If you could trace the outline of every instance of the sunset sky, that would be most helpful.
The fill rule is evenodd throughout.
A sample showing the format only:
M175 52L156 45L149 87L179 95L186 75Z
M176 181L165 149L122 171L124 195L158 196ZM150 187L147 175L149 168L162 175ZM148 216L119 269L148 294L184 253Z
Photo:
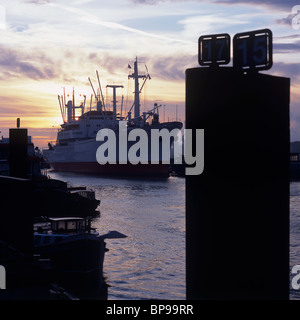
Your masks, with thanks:
M97 79L95 71L98 70L104 94L107 95L107 104L112 100L111 93L104 88L108 84L122 84L125 88L118 91L118 101L124 95L124 109L129 108L125 101L132 99L133 85L132 80L128 80L128 64L132 65L136 56L139 60L140 71L144 73L146 64L152 79L147 83L142 100L142 111L152 108L154 102L165 105L161 110L162 120L175 120L177 108L177 118L184 121L185 107L185 69L198 66L198 39L201 35L227 32L233 37L238 32L267 28L272 29L274 47L273 68L265 73L291 78L291 141L300 140L300 29L294 29L291 22L295 14L292 9L295 5L300 5L300 1L269 1L247 0L243 1L223 0L206 1L202 0L78 0L68 1L36 0L16 0L0 1L0 127L1 135L8 136L8 127L15 127L17 117L21 117L21 127L27 127L35 145L45 147L48 140L54 140L61 120L57 95L62 94L63 86L70 95L74 86L76 94L87 94L88 102L92 91L87 77L96 85Z

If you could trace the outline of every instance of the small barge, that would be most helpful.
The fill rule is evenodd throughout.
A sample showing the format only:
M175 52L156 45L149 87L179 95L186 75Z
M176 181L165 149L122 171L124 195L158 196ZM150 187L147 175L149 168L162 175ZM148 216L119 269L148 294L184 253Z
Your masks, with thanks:
M34 224L34 232L33 236L34 246L34 253L39 255L43 258L50 259L52 267L56 272L87 273L98 272L102 275L104 258L105 252L108 251L104 240L107 238L125 238L126 236L116 231L108 233L104 235L100 235L96 229L91 227L91 218L87 217L83 218L79 217L57 217L53 218L45 218Z

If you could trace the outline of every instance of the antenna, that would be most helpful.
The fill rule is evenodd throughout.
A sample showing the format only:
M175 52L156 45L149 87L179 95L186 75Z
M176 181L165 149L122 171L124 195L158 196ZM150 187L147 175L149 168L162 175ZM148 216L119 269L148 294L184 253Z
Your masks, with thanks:
M97 69L96 71L97 77L100 91L101 95L102 103L105 109L105 107L104 99L101 86L99 76Z
M108 126L107 120L106 117L106 113L103 97L102 91L101 89L100 82L99 78L98 71L96 71L99 85L100 87L102 99L103 100L102 103L100 100L100 104L101 102L102 104L104 108L104 112L102 111L102 107L100 108L100 112L102 113L106 126ZM92 88L95 97L97 102L97 111L98 109L98 100L99 100L92 83L90 77L88 79Z
M82 108L82 116L84 114L86 101L86 95L83 95L84 99L83 105Z
M72 120L76 119L75 118L75 97L74 88L73 86L72 99Z
M92 107L92 102L93 94L91 94L90 105L90 112Z
M61 103L62 113L63 111L62 117L64 122L65 122L66 116L66 104L65 106L63 95L60 96Z
M122 117L123 109L124 95L122 95L121 109L121 119Z
M98 100L98 99L97 95L95 91L92 83L90 77L88 79L92 88L92 89L94 93L94 95L96 99L97 102Z
M64 100L63 101L65 107L66 104L66 98L65 91L65 87L63 87L64 96Z
M151 79L151 77L148 71L147 65L145 63L145 67L147 72L147 76L150 81Z
M66 122L64 120L64 116L63 109L61 103L60 97L58 94L58 99L60 107L61 114L63 122Z

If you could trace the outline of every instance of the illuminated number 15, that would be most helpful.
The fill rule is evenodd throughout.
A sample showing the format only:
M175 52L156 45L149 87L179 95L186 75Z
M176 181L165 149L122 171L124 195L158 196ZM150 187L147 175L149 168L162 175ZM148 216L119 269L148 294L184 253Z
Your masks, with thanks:
M260 30L236 34L233 39L233 65L241 69L245 70L249 69L260 70L266 70L271 68L272 64L272 31L268 29L264 29Z
M266 46L267 40L265 36L259 36L261 37L256 37L254 38L253 55L253 59L257 64L261 64L266 63L267 55L267 50Z
M242 51L242 65L246 66L246 65L250 64L252 59L254 63L258 64L262 64L266 62L267 56L266 42L266 38L261 36L262 37L255 37L253 43L253 49L250 57L248 57L248 46L251 38L247 38L243 39L241 43L239 44L238 49Z

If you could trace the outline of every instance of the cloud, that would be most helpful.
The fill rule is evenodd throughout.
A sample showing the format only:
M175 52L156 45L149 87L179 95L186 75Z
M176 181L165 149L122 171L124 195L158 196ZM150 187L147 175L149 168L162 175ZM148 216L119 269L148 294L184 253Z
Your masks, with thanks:
M274 41L276 38L276 40L280 40L293 39L299 39L300 41L300 34L289 34L291 35L287 35L281 36L273 37Z
M266 6L275 7L292 9L292 7L300 3L299 2L298 0L263 0L265 1L257 0L241 0L243 1L239 1L238 4L246 4L251 5ZM213 2L217 2L215 3L229 4L236 5L237 3L236 1L232 0L217 0Z
M276 19L275 22L276 23L280 25L292 26L292 21L295 16L299 15L299 13L292 13L290 14L286 17L280 19Z
M53 67L53 61L42 52L22 52L22 50L15 49L4 47L0 47L0 78L3 80L8 80L8 78L28 78L36 80L43 79L51 79L56 77L55 71Z
M191 44L191 42L183 40L179 38L173 38L156 33L147 32L139 29L134 28L118 23L101 19L98 16L90 14L82 10L72 6L68 6L62 5L55 3L49 3L49 6L56 7L63 10L74 13L80 16L79 18L80 20L88 23L97 25L102 26L109 29L125 31L131 33L137 34L146 37L154 38L169 42L177 42L185 44Z
M173 56L164 56L166 57L161 56L148 58L150 62L148 65L151 76L151 74L157 78L170 81L185 81L185 70L188 68L194 67L198 65L197 60L197 55L183 55L177 54Z
M37 110L37 108L36 107L32 107L32 101L23 98L13 97L3 97L2 95L1 101L3 105L5 102L5 106L1 108L1 113L6 115L4 116L7 117L16 117L20 116L21 113L23 117L24 116L30 116L34 115L40 117L44 116L45 117L49 116L49 112L42 110ZM18 105L17 107L14 105Z
M286 53L298 51L300 50L300 41L296 41L298 42L290 43L274 43L273 46L275 52L278 53Z
M107 72L112 75L120 74L120 70L125 70L128 65L128 57L123 57L119 55L115 56L106 52L96 52L92 51L94 52L89 53L88 58L89 62L96 66L100 67L100 68L105 70Z
M140 4L153 5L158 3L159 2L166 1L164 0L132 0L134 4Z
M147 5L152 4L150 5L157 4L163 2L189 2L208 3L212 3L229 5L233 5L235 6L239 4L251 5L260 6L266 6L283 8L287 9L287 8L291 10L292 7L299 4L299 0L286 0L288 1L280 0L263 0L265 1L257 0L241 0L237 2L238 1L232 0L215 0L211 1L205 0L191 0L189 1L183 0L136 0L131 0L133 3L138 4L143 4Z
M42 5L47 4L51 2L51 0L26 0L22 2L32 4Z
M155 79L159 79L173 81L185 81L185 69L198 66L198 59L197 55L175 53L172 55L162 55L158 53L154 56L150 53L148 54L144 54L138 57L139 67L139 72L142 73L145 69L144 65L146 64L150 74ZM110 75L120 76L123 70L124 75L126 74L128 63L133 67L133 61L129 61L127 57L113 56L106 53L101 53L91 52L88 57L89 61L98 66Z
M284 18L278 19L275 20L275 23L282 25L286 25L291 26L292 22L292 20L295 16L297 14L289 14L288 16Z
M275 62L273 66L271 70L272 70L272 74L276 73L277 74L286 77L290 77L295 81L299 82L299 86L300 84L300 64L298 63L291 63Z

